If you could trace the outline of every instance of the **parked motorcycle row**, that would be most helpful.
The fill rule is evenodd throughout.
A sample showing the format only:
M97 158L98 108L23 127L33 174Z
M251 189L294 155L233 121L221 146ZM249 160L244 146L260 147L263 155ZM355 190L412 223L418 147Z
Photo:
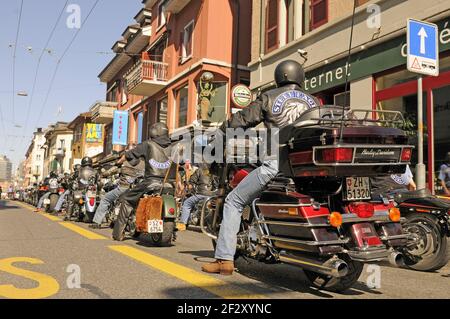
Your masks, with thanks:
M303 269L311 284L322 289L339 292L348 289L358 280L365 264L387 260L394 266L420 271L434 271L446 266L449 257L447 244L450 233L450 199L438 198L426 190L406 191L375 189L374 179L404 173L411 159L413 146L409 145L407 135L398 127L403 118L399 112L345 110L341 107L327 106L307 110L296 122L280 131L279 176L271 180L258 198L248 205L242 216L238 237L236 257L251 258L268 264L286 263ZM165 178L143 195L132 215L127 218L125 229L117 229L117 219L120 213L120 200L111 205L103 223L119 232L122 238L136 238L161 247L176 244L181 207L197 191L188 181L192 171L188 164L174 162L168 167ZM72 175L50 178L46 185L35 185L24 192L23 201L36 206L45 193L51 194L44 202L45 210L50 213L61 213L66 220L91 223L99 203L105 194L118 187L119 170L110 170L117 165L113 162L101 163L96 167L80 167ZM207 167L216 181L211 194L205 196L193 206L186 227L199 230L210 238L214 247L220 230L225 197L254 169L262 163L224 163L214 162ZM60 195L66 198L60 212L54 212ZM130 182L130 189L143 182L140 177ZM205 140L214 141L208 135ZM363 116L357 112L367 112Z

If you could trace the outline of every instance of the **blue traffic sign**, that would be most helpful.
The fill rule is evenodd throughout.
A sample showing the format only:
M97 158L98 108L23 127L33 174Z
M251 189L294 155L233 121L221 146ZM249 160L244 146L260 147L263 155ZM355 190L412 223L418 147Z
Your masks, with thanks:
M408 19L407 31L408 51L408 70L418 73L437 76L439 73L439 61L438 38L438 30L437 25L426 22L410 19Z

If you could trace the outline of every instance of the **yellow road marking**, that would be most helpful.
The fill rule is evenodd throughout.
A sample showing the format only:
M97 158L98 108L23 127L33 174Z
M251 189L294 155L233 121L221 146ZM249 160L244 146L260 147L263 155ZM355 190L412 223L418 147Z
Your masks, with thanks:
M76 225L69 222L60 222L59 224L67 228L68 229L73 231L86 238L94 240L102 240L107 239L107 238L103 236L85 229L81 227Z
M253 299L266 298L266 296L254 294L244 289L232 285L228 283L213 277L193 270L187 267L182 266L167 260L150 254L129 246L121 245L108 246L111 249L151 267L170 275L209 292L220 297L228 299L237 298Z
M53 221L61 221L61 219L55 216L47 214L42 213L39 215L41 215Z
M8 273L35 281L38 283L37 287L29 289L19 289L10 284L0 285L0 296L13 299L35 299L46 298L54 295L59 292L60 287L57 281L53 278L47 275L23 269L13 266L13 263L17 263L20 262L35 265L43 264L43 261L38 259L22 257L17 257L15 258L0 259L0 270Z

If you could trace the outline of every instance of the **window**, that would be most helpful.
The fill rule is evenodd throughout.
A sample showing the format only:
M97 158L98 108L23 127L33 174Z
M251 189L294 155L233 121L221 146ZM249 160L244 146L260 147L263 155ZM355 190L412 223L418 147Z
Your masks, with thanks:
M60 141L60 147L63 151L65 147L65 141L66 140L62 139Z
M328 0L311 0L311 9L310 7L311 13L310 12L311 19L311 30L313 30L328 22Z
M215 95L211 99L211 103L210 110L208 116L208 120L214 123L223 122L226 118L227 103L228 95L228 87L227 82L214 82L213 84L216 91Z
M167 124L167 120L168 104L168 98L166 97L161 100L157 102L157 122L163 123Z
M121 82L121 101L122 105L126 104L128 100L127 88L127 84L125 79L124 78Z
M187 86L177 91L177 100L178 108L177 106L178 112L178 123L177 127L182 127L187 125L188 105L188 88Z
M278 48L279 39L278 32L278 21L279 13L278 0L268 0L266 10L266 52L269 52Z
M166 24L167 20L166 19L166 13L165 13L168 0L162 0L159 5L158 10L158 27L161 27Z
M106 100L109 102L117 102L117 95L118 91L117 82L115 82L109 90L108 89Z
M188 59L192 57L193 52L193 39L194 21L191 21L184 29L184 30L181 34L180 44L181 52L181 63L185 62Z

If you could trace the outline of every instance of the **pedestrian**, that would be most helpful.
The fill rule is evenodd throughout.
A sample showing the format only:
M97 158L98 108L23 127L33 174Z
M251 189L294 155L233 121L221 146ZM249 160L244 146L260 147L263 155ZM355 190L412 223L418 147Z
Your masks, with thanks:
M450 152L448 152L445 159L444 163L442 164L440 168L440 172L438 178L440 180L441 186L442 186L444 195L449 196L450 196Z

